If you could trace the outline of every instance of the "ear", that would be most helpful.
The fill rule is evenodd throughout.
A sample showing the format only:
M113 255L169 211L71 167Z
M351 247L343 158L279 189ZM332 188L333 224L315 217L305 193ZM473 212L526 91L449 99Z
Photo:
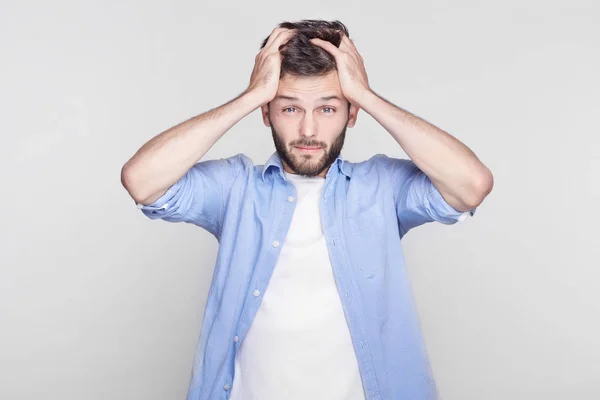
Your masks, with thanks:
M355 125L359 109L356 105L352 104L351 104L349 112L349 119L348 117L347 127L351 128Z
M270 127L268 102L266 105L261 106L261 113L263 120L264 123L266 127Z

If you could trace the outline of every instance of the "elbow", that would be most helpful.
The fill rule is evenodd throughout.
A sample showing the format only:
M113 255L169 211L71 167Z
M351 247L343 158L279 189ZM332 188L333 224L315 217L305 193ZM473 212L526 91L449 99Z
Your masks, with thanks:
M474 179L470 197L466 203L472 208L479 206L489 194L492 190L494 185L494 180L493 175L490 170L486 167L484 167L481 173L479 173L476 179Z
M122 168L120 177L122 186L126 189L129 194L136 203L144 203L144 200L148 197L144 193L139 182L139 175L135 171L135 169L127 162Z

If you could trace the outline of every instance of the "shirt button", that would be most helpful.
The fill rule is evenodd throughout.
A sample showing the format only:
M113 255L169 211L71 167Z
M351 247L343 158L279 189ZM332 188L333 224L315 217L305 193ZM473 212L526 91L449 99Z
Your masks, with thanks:
M256 289L256 290L253 291L253 295L256 297L258 297L260 295L260 291Z
M226 391L230 389L230 385L226 383L223 387Z
M237 343L239 341L239 337L238 336L234 336L233 340Z
M294 196L290 196L287 198L289 202L293 202L294 200Z
M276 240L274 242L273 240L272 246L274 247L278 247L280 243Z

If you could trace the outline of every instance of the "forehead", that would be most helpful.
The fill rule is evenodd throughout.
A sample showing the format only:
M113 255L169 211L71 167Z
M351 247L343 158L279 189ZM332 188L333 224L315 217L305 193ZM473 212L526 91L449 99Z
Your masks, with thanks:
M336 95L341 98L343 98L337 72L334 70L326 75L320 76L294 76L287 74L280 80L277 92L277 95L292 96L299 98L300 100L315 101L324 96Z

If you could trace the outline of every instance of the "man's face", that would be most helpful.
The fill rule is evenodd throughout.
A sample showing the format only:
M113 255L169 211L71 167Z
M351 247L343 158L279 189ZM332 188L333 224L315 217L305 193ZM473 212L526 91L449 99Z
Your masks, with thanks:
M265 125L270 126L276 149L282 160L286 172L307 176L320 176L324 177L329 167L338 156L343 146L346 128L355 125L357 107L352 106L349 113L347 100L343 96L339 83L337 72L333 71L327 75L314 77L298 77L286 75L280 81L277 93L269 105L262 108Z

